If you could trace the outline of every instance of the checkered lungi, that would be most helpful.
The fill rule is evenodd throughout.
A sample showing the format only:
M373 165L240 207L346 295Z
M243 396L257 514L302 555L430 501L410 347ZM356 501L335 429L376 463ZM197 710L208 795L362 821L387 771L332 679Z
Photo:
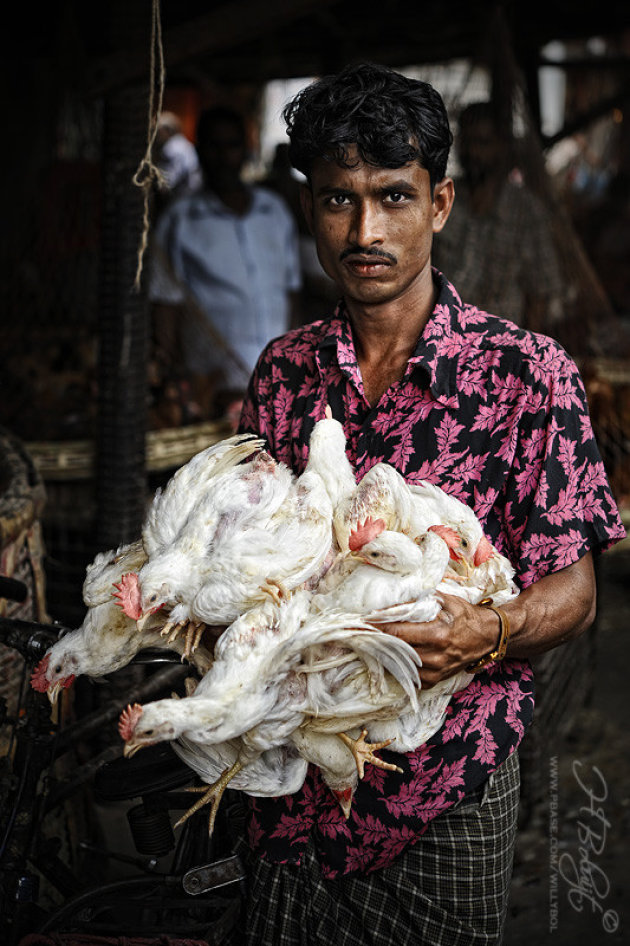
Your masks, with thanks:
M517 752L513 753L493 775L481 790L465 796L459 804L431 822L425 834L390 865L368 874L354 874L331 880L324 879L311 841L300 865L278 865L252 856L248 865L248 892L242 923L233 942L257 946L399 946L487 946L501 943L511 876L520 784Z

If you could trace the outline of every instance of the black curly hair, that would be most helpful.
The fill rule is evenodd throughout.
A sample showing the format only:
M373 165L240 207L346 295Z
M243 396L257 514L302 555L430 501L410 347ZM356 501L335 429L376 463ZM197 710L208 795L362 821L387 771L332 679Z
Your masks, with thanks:
M290 142L289 153L292 164L309 179L313 161L322 158L335 161L346 167L355 166L349 162L348 146L355 144L361 161L376 167L397 168L416 160L429 172L431 188L445 176L449 152L453 138L442 98L430 84L420 80L408 78L386 67L371 63L360 63L347 66L337 74L323 77L300 91L282 112Z

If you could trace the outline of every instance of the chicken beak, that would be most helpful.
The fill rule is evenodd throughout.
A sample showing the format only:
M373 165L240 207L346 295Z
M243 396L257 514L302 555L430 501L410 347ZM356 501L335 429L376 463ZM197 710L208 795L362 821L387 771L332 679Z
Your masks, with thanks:
M345 819L349 818L352 806L352 798L342 800L340 803Z
M135 742L131 740L124 744L123 755L126 758L130 758L138 752L145 744L140 742Z
M457 556L451 556L447 565L445 577L451 578L453 580L461 582L467 580L470 575L470 569L469 565L464 558Z
M151 611L147 611L142 614L137 620L137 626L139 631L143 631L144 628L147 623L153 612Z
M354 791L350 788L347 788L342 790L333 790L333 793L339 804L346 819L348 819L351 811Z
M466 579L470 578L472 571L470 564L465 558L460 559L464 574L464 576Z
M51 706L55 706L57 702L60 692L63 688L62 683L58 682L48 688L47 693Z

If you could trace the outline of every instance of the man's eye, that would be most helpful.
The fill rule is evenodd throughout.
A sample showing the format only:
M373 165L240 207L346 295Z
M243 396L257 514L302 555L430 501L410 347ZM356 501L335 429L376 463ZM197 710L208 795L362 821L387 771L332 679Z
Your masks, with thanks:
M407 199L407 195L401 192L394 191L387 194L387 201L394 203L399 203L403 202Z
M329 200L329 205L334 207L338 207L345 206L348 202L348 197L342 194L338 194L332 196Z

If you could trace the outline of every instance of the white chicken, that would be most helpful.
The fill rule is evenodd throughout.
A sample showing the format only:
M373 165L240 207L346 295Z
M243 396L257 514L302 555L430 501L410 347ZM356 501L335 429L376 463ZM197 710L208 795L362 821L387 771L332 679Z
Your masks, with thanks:
M442 537L451 548L453 558L460 559L472 567L482 564L492 553L492 549L473 510L437 486L426 481L410 485L392 465L382 462L375 464L357 483L355 472L346 455L346 438L341 424L333 418L330 408L326 406L325 417L316 423L309 443L309 461L324 479L333 505L333 524L339 550L347 551L350 534L368 519L384 521L386 530L402 532L415 539L425 534L431 527L442 532Z
M335 420L327 406L324 418L317 422L311 437L309 460L323 475L333 504L333 524L339 550L348 551L350 536L368 520L382 520L387 530L401 532L416 540L431 530L439 535L450 548L451 567L447 576L448 582L440 591L456 594L455 582L460 585L459 593L472 603L477 603L485 597L492 597L495 605L509 600L519 592L513 580L515 572L509 561L495 549L484 534L482 526L473 510L435 484L424 480L409 484L394 467L386 463L376 463L356 484L354 471L346 455L346 440L342 425Z
M310 594L298 592L278 606L271 598L235 621L217 641L213 666L201 680L192 695L179 699L158 700L143 706L136 704L122 714L119 729L125 744L125 755L133 754L140 747L162 741L184 738L203 747L227 744L226 759L219 778L204 793L202 799L186 813L185 818L207 802L211 802L210 831L224 790L237 773L257 760L265 751L284 745L290 732L302 721L301 694L297 693L297 699L280 701L279 692L287 674L287 667L279 667L275 659L278 644L295 632L308 613ZM268 730L267 742L243 740L242 736L253 731L260 723ZM238 739L238 753L234 759L234 744L229 741Z
M348 545L339 543L339 537L342 519L356 489L356 476L355 471L346 454L346 438L342 425L332 417L331 409L328 405L325 409L325 417L316 422L309 438L308 467L319 474L331 501L333 518L333 530L339 549L346 550Z
M31 678L31 686L37 691L47 693L51 704L55 704L62 689L68 689L77 677L83 675L94 678L124 668L142 649L155 648L173 650L184 657L185 642L177 641L167 644L161 632L164 625L164 615L151 615L150 621L143 630L117 607L114 598L89 608L80 627L66 634L50 647L33 672ZM202 644L196 650L190 661L200 673L205 673L212 664L212 653Z
M376 463L352 490L348 463L344 467L345 439L342 428L327 410L326 418L318 423L319 449L332 469L343 471L339 480L331 474L331 495L335 495L334 524L338 545L342 551L317 587L313 607L325 608L353 604L364 618L377 624L389 621L430 621L439 615L441 592L462 597L474 604L488 598L498 605L518 595L512 564L489 543L473 510L437 486L424 481L410 486L390 464ZM377 741L390 740L390 750L401 752L412 751L432 736L442 725L451 696L472 681L472 675L463 671L419 694L419 706L390 720L367 721L370 738ZM343 770L344 759L336 742L314 741L312 755L333 756ZM427 568L425 585L421 581L422 566L411 539L425 546L426 566L434 549L434 571ZM378 600L383 611L368 610ZM387 543L384 557L379 543ZM346 799L352 790L345 784ZM401 591L396 603L396 590Z
M347 731L329 733L322 731L309 720L291 734L291 741L302 759L314 764L318 767L327 786L337 800L346 818L350 815L353 799L359 779L364 777L364 765L368 762L383 768L403 772L400 767L385 762L374 755L377 750L389 746L391 739L370 743L366 743L367 730L357 728Z
M157 741L184 738L200 745L216 745L241 737L237 761L226 760L226 769L216 783L207 790L197 806L211 801L211 825L223 790L234 776L270 749L290 744L292 733L310 716L318 716L317 728L329 726L330 731L343 731L347 720L354 726L362 724L363 718L385 714L388 718L417 705L419 659L406 643L374 630L353 615L309 613L311 594L301 590L279 605L270 601L236 621L217 641L214 664L191 696L180 700L164 700L129 708L121 719L120 732L126 743L125 754ZM338 708L341 714L331 728L323 717L334 715ZM344 691L338 707L335 692ZM357 749L370 757L370 747Z
M115 549L97 553L94 559L87 567L82 589L83 600L86 606L90 607L110 601L116 584L127 571L139 569L147 560L147 555L142 538L133 542L119 546Z
M302 787L309 764L293 744L282 745L269 749L247 762L243 762L244 752L242 741L239 737L216 744L199 743L182 736L171 743L172 748L181 759L207 786L187 788L189 792L200 793L202 797L174 824L177 828L204 805L210 803L211 807L208 824L209 833L212 834L218 808L226 786L253 796L260 797L293 794ZM134 719L134 707L128 711L127 719ZM126 732L124 720L121 724L121 735Z
M212 566L193 601L194 612L199 619L207 623L231 622L248 609L272 596L276 600L318 578L324 564L328 559L332 544L332 507L321 478L308 465L303 474L295 480L279 509L263 525L253 524L240 530L216 547Z
M373 520L369 518L349 535L349 552L340 555L320 582L313 598L313 607L321 611L339 608L348 611L354 610L369 622L381 623L400 620L429 621L434 619L442 607L435 593L449 566L449 548L438 534L428 531L415 542L405 534L386 529L383 519Z
M292 743L268 749L237 772L230 781L230 787L256 797L275 796L295 793L303 784L308 764ZM234 766L242 752L242 745L239 737L215 745L195 742L183 736L171 743L173 750L207 785L214 785L226 770ZM206 793L208 789L198 789Z
M183 524L187 522L201 495L221 476L232 471L238 464L263 448L264 442L250 433L224 439L199 452L173 474L163 489L157 489L143 528L143 543L149 558L164 549L168 549L180 534Z
M118 670L127 665L142 650L148 648L167 648L185 656L185 643L178 641L167 643L161 633L167 617L162 613L154 613L143 630L118 605L115 589L124 572L129 568L139 568L147 557L141 542L133 542L110 551L98 553L87 569L83 589L83 599L88 609L80 627L65 634L50 647L33 672L30 685L37 691L47 693L51 703L55 704L61 691L70 687L78 676L85 675L94 678ZM203 645L198 647L191 662L200 673L205 673L212 663L212 653Z
M420 689L420 657L404 640L382 633L375 625L396 621L431 621L441 612L441 593L457 594L475 604L490 596L497 604L518 594L510 564L490 545L473 510L430 483L408 484L392 466L379 462L358 482L346 454L343 429L328 410L313 429L305 472L299 477L265 453L257 438L232 438L183 467L153 503L142 534L149 560L131 566L118 586L127 619L148 630L167 611L169 640L185 625L189 631L184 653L195 650L205 624L229 626L217 640L213 663L191 696L128 707L119 724L127 755L146 745L166 739L204 782L199 800L182 818L210 803L210 831L227 784L252 794L287 793L299 789L307 761L317 764L347 817L366 762L396 769L374 754L385 745L400 753L417 748L442 725L451 696L473 677L462 672L428 690Z
M176 529L171 522L148 561L137 574L127 574L124 583L125 608L128 615L144 620L145 615L160 607L170 609L170 628L191 623L199 628L204 624L228 625L247 610L271 597L276 599L317 575L330 550L332 508L321 478L307 466L302 476L296 478L284 464L275 462L265 452L258 452L254 458L200 483L195 504L188 502L183 519ZM166 488L166 506L161 495L156 498L144 533L160 534L162 517L170 518L171 507L181 515L182 502L171 502L179 490ZM242 446L251 452L251 440ZM192 488L188 478L184 481L187 489Z

